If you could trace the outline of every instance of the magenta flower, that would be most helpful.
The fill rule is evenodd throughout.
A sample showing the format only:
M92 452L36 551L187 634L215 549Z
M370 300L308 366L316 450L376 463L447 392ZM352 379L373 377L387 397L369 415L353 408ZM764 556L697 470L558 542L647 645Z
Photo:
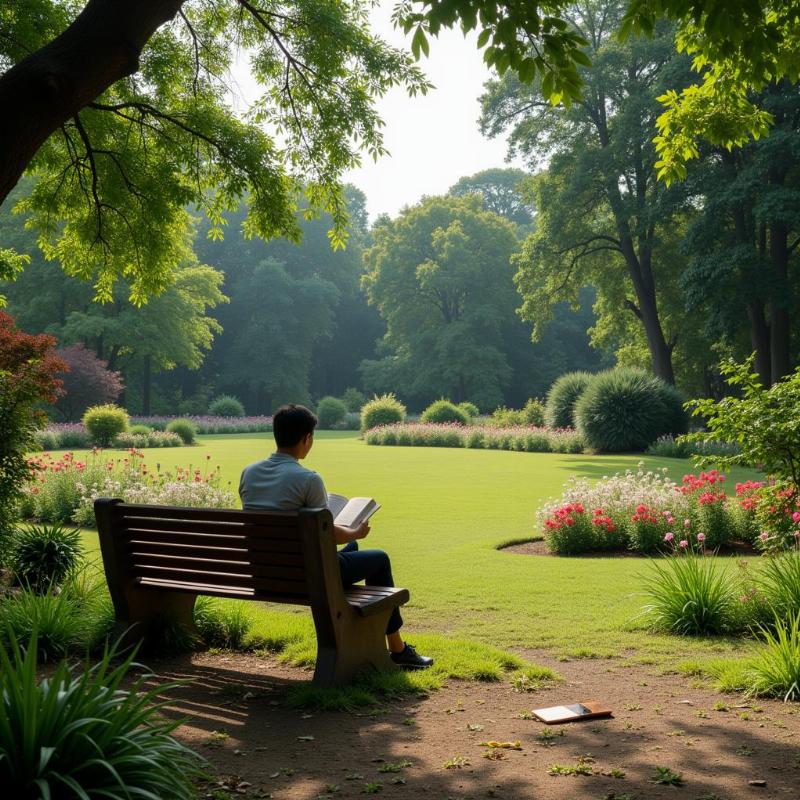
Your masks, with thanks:
M679 542L679 546L684 549L686 549L689 545L688 541L684 539Z
M769 537L769 536L768 532L764 531L760 533L759 538L762 542L768 541Z
M706 538L704 532L703 534L702 532L697 534L697 540L700 542L704 542Z
M792 516L792 520L796 523L800 523L800 511L795 511Z
M672 542L674 539L674 533L670 532L667 532L664 537L664 541L668 542Z

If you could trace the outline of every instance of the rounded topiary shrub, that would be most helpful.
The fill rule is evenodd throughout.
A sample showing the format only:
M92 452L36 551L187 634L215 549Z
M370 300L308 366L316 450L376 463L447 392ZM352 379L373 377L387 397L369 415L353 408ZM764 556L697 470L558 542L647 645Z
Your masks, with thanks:
M241 417L245 416L245 410L243 404L235 396L229 395L221 395L210 402L208 410L208 414L212 416L231 417Z
M110 446L114 438L119 434L128 431L129 415L124 409L112 404L106 404L91 407L84 413L83 423L94 444L103 447Z
M366 431L375 427L403 422L406 414L406 407L392 394L386 394L375 397L364 405L361 410L361 430Z
M182 440L185 445L191 445L195 443L197 434L197 427L191 419L180 418L170 421L166 427L166 432L177 434Z
M317 406L317 414L319 421L319 427L322 429L332 429L344 421L348 410L346 404L341 400L335 397L327 396L321 399Z
M577 403L575 409L575 417L578 429L590 449L608 452L642 451L660 436L672 432L672 428L680 418L682 403L677 392L670 391L664 382L641 369L629 367L619 367L599 374L594 377Z
M153 432L153 428L149 426L142 424L134 424L129 427L128 433L135 435L148 435Z
M362 392L355 388L351 387L351 388L346 389L341 398L349 412L359 412L364 404L366 403L366 397Z
M689 432L689 416L684 407L687 398L675 387L662 380L658 380L659 389L662 402L665 408L667 428L659 436L671 435L674 437Z
M474 404L468 401L465 401L458 404L458 407L466 413L471 420L479 416L480 412L479 408Z
M545 410L545 424L551 428L576 428L574 414L575 405L586 389L593 377L590 373L579 371L563 374L551 386L547 396Z
M530 398L526 403L521 412L525 424L532 426L541 427L545 425L545 406L541 401L535 398Z
M468 425L470 420L469 415L462 409L448 400L444 399L440 399L430 404L422 413L420 419L421 423L457 423L463 425Z

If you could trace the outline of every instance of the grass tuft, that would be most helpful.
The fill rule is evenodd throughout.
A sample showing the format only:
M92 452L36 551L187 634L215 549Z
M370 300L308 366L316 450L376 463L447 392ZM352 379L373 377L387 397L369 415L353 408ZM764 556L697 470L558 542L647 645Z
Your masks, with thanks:
M734 600L730 583L716 561L707 557L686 555L668 558L663 562L651 561L652 573L645 579L645 588L651 602L644 607L644 614L650 621L654 629L684 635L720 634L729 628Z

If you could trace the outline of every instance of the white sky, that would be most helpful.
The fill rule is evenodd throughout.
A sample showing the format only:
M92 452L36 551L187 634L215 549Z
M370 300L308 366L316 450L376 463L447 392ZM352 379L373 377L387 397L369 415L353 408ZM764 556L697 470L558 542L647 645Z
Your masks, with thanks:
M375 163L367 154L361 167L346 174L344 178L364 191L371 220L382 212L394 216L402 207L416 203L423 195L443 194L461 177L492 167L505 166L506 139L487 140L480 135L477 123L480 112L479 98L484 83L491 75L476 47L474 33L466 39L459 29L444 32L430 43L430 56L421 60L419 65L436 88L425 96L409 97L402 88L394 88L376 105L385 124L383 134L389 154ZM392 27L391 15L395 0L384 0L371 13L372 28L392 45L410 49L410 38ZM246 63L241 62L233 75L245 94L249 80Z

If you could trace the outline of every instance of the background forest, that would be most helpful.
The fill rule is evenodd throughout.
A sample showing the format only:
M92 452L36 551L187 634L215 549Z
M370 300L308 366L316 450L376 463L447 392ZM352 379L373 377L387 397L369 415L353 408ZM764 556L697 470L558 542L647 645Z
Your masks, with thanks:
M656 98L691 83L690 58L676 51L674 25L662 20L651 38L616 38L624 5L618 1L576 4L575 25L586 40L593 67L580 71L586 87L580 102L553 107L539 79L523 84L514 72L486 83L480 124L485 136L509 135L510 152L526 169L493 169L460 179L445 196L426 198L391 218L367 219L365 195L353 186L345 188L350 234L346 248L331 248L332 217L298 211L300 242L247 236L247 204L218 218L192 206L193 232L175 258L167 290L138 307L130 303L131 285L119 280L110 302L99 302L77 265L45 260L18 204L36 189L27 178L0 209L0 244L33 258L15 282L0 284L11 314L26 332L54 334L74 373L123 384L119 401L133 413L204 413L215 395L234 394L251 414L267 414L286 400L311 403L354 387L365 394L394 392L414 411L443 396L490 411L499 406L521 407L529 397L543 396L556 377L571 370L596 371L616 363L643 366L690 396L723 392L717 366L726 355L741 359L755 351L755 367L766 385L790 373L800 355L797 252L800 241L800 88L787 80L775 81L750 100L775 120L769 135L732 150L703 143L684 180L670 184L656 179L655 119L663 109ZM97 393L82 404L73 391L71 404L57 409L63 419L77 419ZM103 364L119 376L98 377Z

